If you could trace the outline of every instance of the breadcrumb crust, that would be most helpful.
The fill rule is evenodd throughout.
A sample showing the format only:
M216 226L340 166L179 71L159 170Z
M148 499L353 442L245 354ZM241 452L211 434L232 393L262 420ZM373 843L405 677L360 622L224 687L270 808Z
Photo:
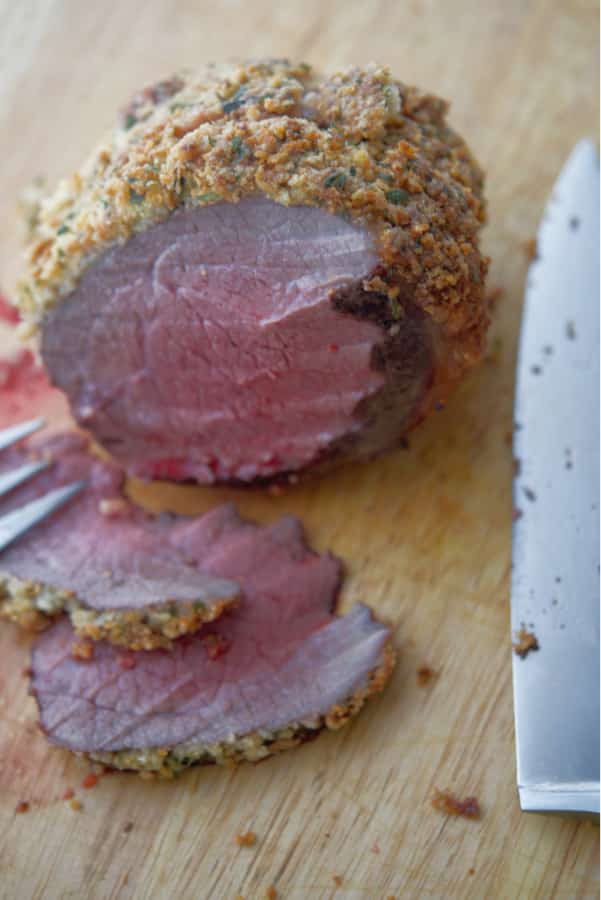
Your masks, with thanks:
M396 655L390 639L383 648L379 665L373 670L366 683L359 688L347 699L331 708L325 715L316 717L311 721L293 722L285 727L272 732L262 731L235 737L231 740L213 744L189 744L171 748L152 748L145 750L128 749L115 752L76 753L115 769L138 771L143 776L149 777L149 772L163 778L172 778L193 764L215 764L231 766L244 761L256 762L315 738L324 729L335 731L341 728L357 715L367 700L383 690L389 679L396 661Z
M478 249L478 232L485 219L482 173L463 140L446 123L447 103L394 79L387 68L373 64L322 77L306 64L272 60L206 67L200 72L179 74L137 93L122 114L119 126L95 151L81 169L61 182L54 194L42 203L26 259L26 273L20 288L20 308L28 322L37 323L73 289L83 272L109 247L126 242L131 235L167 218L174 209L228 202L259 194L282 204L317 206L374 229L381 263L362 286L381 295L395 313L399 296L411 294L413 303L433 319L454 346L457 367L468 366L480 357L489 316L483 286L488 263Z

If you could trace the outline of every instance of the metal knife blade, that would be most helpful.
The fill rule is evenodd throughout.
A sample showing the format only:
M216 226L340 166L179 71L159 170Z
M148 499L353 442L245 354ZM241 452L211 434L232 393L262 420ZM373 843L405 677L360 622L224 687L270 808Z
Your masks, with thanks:
M573 151L556 182L538 233L538 258L533 262L528 277L519 352L514 441L517 473L514 482L513 576L511 592L512 630L524 627L536 635L540 649L520 659L514 653L513 672L518 790L523 811L599 812L599 255L599 163L594 144L583 140Z

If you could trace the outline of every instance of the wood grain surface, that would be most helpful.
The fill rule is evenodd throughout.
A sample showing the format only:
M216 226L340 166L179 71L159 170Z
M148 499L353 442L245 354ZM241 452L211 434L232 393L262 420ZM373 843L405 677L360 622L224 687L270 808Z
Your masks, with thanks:
M150 783L129 775L105 776L93 791L80 788L89 767L47 744L37 730L33 701L27 697L27 641L8 625L0 630L0 897L5 898L263 898L272 884L281 898L577 898L598 896L597 829L590 823L520 814L515 785L508 584L510 567L512 394L516 343L527 261L522 243L533 236L553 179L575 140L598 131L598 4L584 0L446 0L253 0L200 0L98 0L0 0L0 132L2 141L0 243L0 281L9 291L18 269L19 241L15 204L22 188L39 172L53 180L78 163L132 90L184 64L236 56L291 55L327 68L374 59L388 63L399 77L452 99L451 122L467 137L488 173L489 219L484 242L493 260L490 284L503 290L494 322L495 351L446 408L413 436L410 447L366 467L353 467L275 498L260 492L182 488L134 489L134 495L154 508L199 512L231 496L245 513L268 521L287 510L303 517L312 541L348 560L343 607L363 598L393 624L400 654L391 687L349 729L253 767L193 770L173 783ZM484 813L480 822L444 818L429 805L434 786L479 796ZM415 670L425 663L440 673L428 687L418 687ZM254 848L237 847L235 834L251 828L258 836ZM77 813L61 797L72 786L84 807ZM31 803L27 815L14 814L19 800Z

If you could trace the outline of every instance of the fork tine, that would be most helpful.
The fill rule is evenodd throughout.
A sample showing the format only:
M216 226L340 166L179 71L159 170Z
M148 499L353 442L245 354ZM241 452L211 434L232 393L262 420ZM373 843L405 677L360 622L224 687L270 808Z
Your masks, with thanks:
M53 512L69 500L85 486L84 480L57 489L17 510L11 512L0 518L0 551L4 549L13 541Z
M26 464L16 469L0 474L0 497L7 493L22 483L50 466L50 461L46 460L42 460Z
M5 449L14 443L28 436L41 428L45 425L45 419L38 418L15 425L0 431L0 450Z

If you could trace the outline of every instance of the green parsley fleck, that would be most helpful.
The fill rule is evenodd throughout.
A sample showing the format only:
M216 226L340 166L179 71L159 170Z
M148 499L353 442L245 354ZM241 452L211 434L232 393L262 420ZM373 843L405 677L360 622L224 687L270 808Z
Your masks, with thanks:
M325 179L324 184L324 188L329 188L334 187L338 189L342 189L346 183L347 177L344 172L338 172L330 175Z
M135 115L129 112L126 117L124 125L124 129L127 130L131 129L137 122Z
M406 191L402 189L392 189L394 190L387 191L385 196L388 202L396 206L404 206L410 201L410 194Z
M130 187L129 194L129 199L132 204L138 205L144 202L145 198L145 195L137 192Z
M390 302L391 312L393 319L397 320L402 317L402 309L399 302L396 298L390 298Z
M246 102L246 91L244 87L240 87L230 99L223 101L222 99L222 104L223 112L227 114L236 110Z
M356 174L356 168L353 166L351 166L349 170L349 173L353 178Z
M67 225L63 224L58 228L57 233L57 235L60 236L62 235L70 232L70 228Z
M233 155L235 159L242 159L248 153L248 149L242 138L238 135L231 140L231 146Z
M202 611L206 608L204 603L201 601L196 601L193 603L193 607L195 611Z
M197 199L199 203L214 203L219 201L222 199L220 195L214 192L208 192L198 196Z

